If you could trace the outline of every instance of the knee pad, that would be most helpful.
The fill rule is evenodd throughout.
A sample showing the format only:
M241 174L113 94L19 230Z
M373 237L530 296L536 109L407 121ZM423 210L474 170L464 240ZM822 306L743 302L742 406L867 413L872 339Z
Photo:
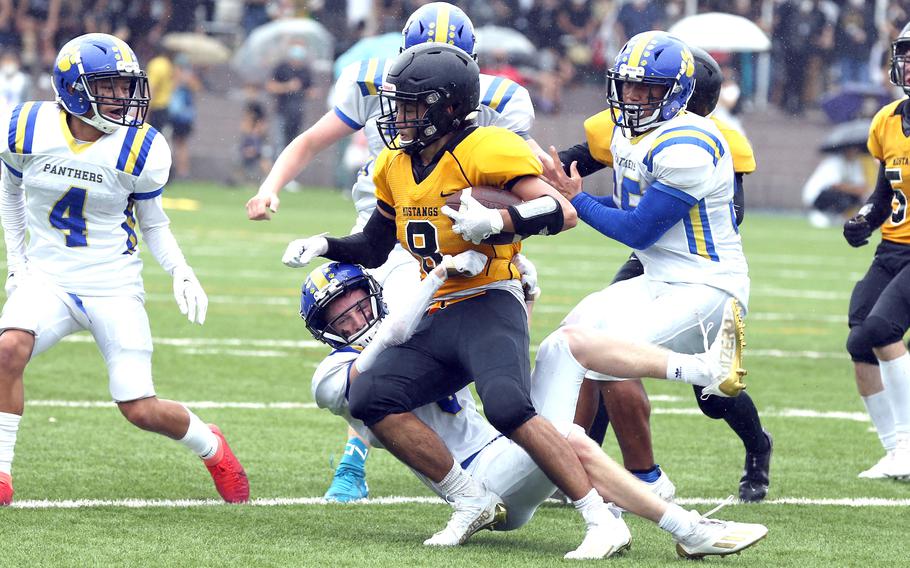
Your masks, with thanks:
M503 400L508 400L504 394L502 398L494 404L484 403L484 414L491 425L497 430L509 438L512 432L536 415L536 414L529 400L525 403L521 403L519 399L503 403Z
M358 376L356 381L351 383L348 395L349 410L352 417L362 421L369 427L383 419L390 412L383 412L377 408L376 402L373 395L373 375L369 372L365 372Z
M891 344L902 340L903 331L892 322L878 316L870 316L861 324L851 328L846 345L853 361L877 365L878 361L872 350L876 348Z
M710 396L705 399L701 398L703 387L696 387L693 388L696 400L700 409L704 415L715 420L719 419L723 419L735 404L735 399L731 398L726 398L715 396Z

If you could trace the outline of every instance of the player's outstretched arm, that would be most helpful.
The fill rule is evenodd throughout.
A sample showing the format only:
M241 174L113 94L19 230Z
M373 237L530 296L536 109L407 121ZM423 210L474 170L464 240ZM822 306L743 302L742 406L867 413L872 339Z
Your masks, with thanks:
M313 259L320 256L336 261L363 265L366 269L380 266L387 258L397 241L395 221L378 207L372 215L361 232L339 238L327 237L320 235L303 239L298 239L290 242L282 258L282 262L289 267L296 268L304 267Z
M345 136L352 134L355 130L343 122L334 111L329 111L313 125L290 142L279 155L272 168L256 194L246 204L248 219L253 220L270 220L270 212L277 212L280 202L278 195L282 188L297 177L319 152L330 146Z
M351 378L370 368L380 353L386 349L404 343L412 336L423 316L432 298L447 279L452 276L470 277L479 274L486 265L488 257L477 251L469 250L455 256L445 255L442 263L429 273L422 281L409 304L390 314L381 324L374 338L357 359L352 370Z
M202 325L206 317L208 301L207 296L191 268L188 264L169 226L169 219L163 209L160 196L153 199L136 200L136 215L143 239L162 268L173 276L173 288L175 299L182 314L186 316L190 322Z
M8 297L12 294L21 278L27 262L25 237L26 233L26 214L24 193L21 188L14 183L11 172L7 171L2 176L2 188L0 188L0 220L2 224L7 253L7 264L8 274L5 289Z

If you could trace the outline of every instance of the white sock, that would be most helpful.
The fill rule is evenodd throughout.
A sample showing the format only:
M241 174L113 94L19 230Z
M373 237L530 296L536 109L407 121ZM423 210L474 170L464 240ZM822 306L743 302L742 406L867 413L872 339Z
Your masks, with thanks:
M882 444L886 452L893 450L896 446L896 438L895 425L889 400L884 390L872 395L861 397L865 405Z
M572 355L565 333L558 329L547 337L539 346L534 369L531 376L531 396L533 405L539 415L554 423L573 423L579 392L587 370Z
M705 362L695 355L683 354L672 352L668 356L668 361L666 373L666 379L673 380L700 386L709 386L713 381L711 374L711 370Z
M695 521L692 515L676 504L670 503L658 524L660 528L672 534L676 539L680 539L691 533L695 525Z
M188 412L190 420L189 426L186 435L178 441L192 451L202 459L207 459L212 457L216 454L219 447L219 443L218 439L208 426L188 408L184 407Z
M901 356L891 361L879 361L882 382L885 388L884 392L890 404L894 423L894 429L897 435L910 434L910 353L905 353Z
M480 495L484 492L483 488L475 479L462 469L457 462L453 464L452 468L440 482L435 484L440 491L445 495L455 497Z
M0 412L0 471L11 476L11 466L14 454L14 448L16 441L19 424L21 419L20 415Z
M596 489L592 488L589 493L582 498L573 502L576 509L580 512L586 523L588 523L597 520L595 516L605 504L602 497L597 493Z

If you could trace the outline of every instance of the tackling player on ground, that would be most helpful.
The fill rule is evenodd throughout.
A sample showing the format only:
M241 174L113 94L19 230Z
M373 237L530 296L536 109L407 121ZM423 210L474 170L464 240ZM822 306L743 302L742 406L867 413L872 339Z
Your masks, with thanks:
M160 197L168 178L172 158L167 143L155 129L144 123L149 97L146 75L127 43L107 34L87 34L71 40L61 50L52 69L56 103L37 101L22 103L0 118L0 127L9 134L0 140L0 157L3 163L0 209L7 251L7 298L0 320L0 503L9 506L13 496L11 466L18 427L24 407L23 371L30 359L54 346L61 338L84 329L91 332L108 368L110 394L125 418L137 427L173 438L203 459L221 496L228 502L246 502L250 496L247 476L216 425L207 425L181 403L157 398L151 376L152 338L145 308L136 225L157 261L174 278L173 289L180 310L193 323L204 323L208 299L172 234Z
M448 256L427 276L415 292L411 306L385 316L381 287L360 266L333 262L315 268L303 286L300 312L313 336L336 349L317 367L312 380L313 395L318 405L342 417L367 440L373 437L362 422L351 417L347 394L361 372L367 371L382 351L404 342L412 335L433 296L451 274L465 276L483 269L487 258L472 249L453 258ZM529 522L539 505L552 493L554 486L523 449L500 434L478 412L470 389L464 388L444 399L415 409L413 414L438 434L459 465L474 479L502 497L505 509L490 528L503 531L514 530ZM678 554L689 558L733 554L753 545L767 533L767 527L709 519L664 502L610 458L576 426L567 427L567 439L601 496L628 511L649 519L675 536ZM606 344L611 355L586 353L587 337L598 332L564 327L568 357L578 352L588 367L607 372L641 368L644 363L668 354L664 350L615 339ZM532 376L532 400L541 402L542 416L555 419L546 412L561 414L564 425L570 423L575 403L560 393L577 389L577 385L561 384L566 375L537 367ZM599 543L601 556L609 556L630 547L631 534L618 514L606 539ZM733 361L733 355L718 347L721 341L716 341L711 353L699 356L675 354L689 372L702 367L721 367L721 360ZM443 499L446 493L423 475L416 475Z
M846 239L852 247L864 246L876 228L881 228L882 238L868 272L855 286L850 300L847 348L854 363L857 388L865 404L886 453L875 465L859 474L859 478L910 478L910 357L902 340L910 325L910 225L907 221L907 199L910 176L910 99L905 97L883 107L873 119L867 143L870 153L881 163L876 189L856 216L845 223L843 230ZM910 95L910 24L907 24L892 45L890 80Z

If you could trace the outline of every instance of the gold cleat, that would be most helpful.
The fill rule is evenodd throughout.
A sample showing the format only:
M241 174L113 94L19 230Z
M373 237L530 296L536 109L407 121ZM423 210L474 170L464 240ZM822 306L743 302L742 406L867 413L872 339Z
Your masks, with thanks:
M725 397L736 397L747 387L743 379L748 374L742 365L743 352L746 345L745 336L745 326L742 316L742 310L737 300L731 297L726 303L717 336L709 349L709 355L720 365L720 371L715 382L703 388L702 398L711 395Z

